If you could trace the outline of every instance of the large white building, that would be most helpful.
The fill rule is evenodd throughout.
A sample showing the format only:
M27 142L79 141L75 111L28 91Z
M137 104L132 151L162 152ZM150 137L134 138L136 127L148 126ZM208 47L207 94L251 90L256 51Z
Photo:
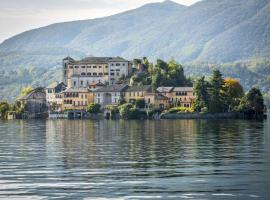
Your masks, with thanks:
M128 76L131 72L131 66L130 62L120 57L88 57L81 60L77 61L70 57L66 57L68 58L63 59L63 81L67 86L69 88L86 88L90 84L95 83L114 84L122 77Z

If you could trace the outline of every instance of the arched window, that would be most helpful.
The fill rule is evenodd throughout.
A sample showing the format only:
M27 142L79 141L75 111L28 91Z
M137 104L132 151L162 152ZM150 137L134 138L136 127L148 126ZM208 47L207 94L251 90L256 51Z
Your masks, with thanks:
M81 73L82 76L85 76L87 74L85 73Z

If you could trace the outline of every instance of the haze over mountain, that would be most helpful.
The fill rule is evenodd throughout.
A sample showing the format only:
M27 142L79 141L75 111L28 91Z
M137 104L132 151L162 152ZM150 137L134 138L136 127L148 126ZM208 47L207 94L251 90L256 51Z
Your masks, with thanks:
M172 57L178 61L185 63L202 61L223 63L258 58L269 58L270 52L270 0L205 0L187 7L170 1L159 3L148 4L139 8L112 16L98 19L60 23L24 32L9 39L0 44L0 68L3 78L9 82L10 78L5 78L11 69L30 68L34 71L41 68L46 71L42 74L48 74L50 70L60 67L62 58L68 55L78 58L88 55L103 56L122 56L129 59L146 56L153 60L157 58L168 59ZM48 77L42 82L33 76L29 82L21 81L22 84L44 84L56 75L51 71L52 76Z

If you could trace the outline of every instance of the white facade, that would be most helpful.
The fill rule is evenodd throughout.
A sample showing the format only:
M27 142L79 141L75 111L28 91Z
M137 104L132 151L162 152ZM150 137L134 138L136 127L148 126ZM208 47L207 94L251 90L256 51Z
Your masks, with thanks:
M95 103L97 103L101 105L103 106L101 107L103 107L107 105L115 105L119 104L119 102L121 98L121 92L96 92L95 95Z

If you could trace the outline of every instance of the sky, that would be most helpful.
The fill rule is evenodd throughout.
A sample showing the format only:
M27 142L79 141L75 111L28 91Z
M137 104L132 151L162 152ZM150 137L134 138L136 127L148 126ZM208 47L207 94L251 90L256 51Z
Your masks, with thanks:
M90 19L112 15L117 13L136 8L145 4L149 3L158 2L162 2L162 0L0 0L0 42L1 42L10 37L20 33L24 31L58 22L72 21L75 20ZM199 0L173 0L176 2L185 5L191 5Z

